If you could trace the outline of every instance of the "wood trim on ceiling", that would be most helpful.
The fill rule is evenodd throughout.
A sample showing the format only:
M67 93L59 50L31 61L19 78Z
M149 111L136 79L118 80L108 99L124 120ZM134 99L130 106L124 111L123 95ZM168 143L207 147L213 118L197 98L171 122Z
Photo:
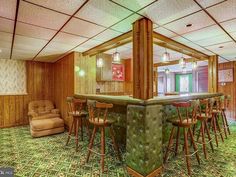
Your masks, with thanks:
M35 60L36 58L42 51L55 37L64 27L74 16L75 14L79 12L79 10L80 10L86 5L89 0L86 0L72 15L70 17L62 26L53 36L46 44L34 57L32 60Z
M228 35L236 44L236 40L223 28L223 26L209 13L206 9L205 10L199 2L196 1L198 0L192 0L208 15L222 30L227 34L225 35Z
M21 0L17 0L16 7L15 15L14 26L12 40L11 46L10 59L12 58L13 49L15 38L16 24L17 24L18 12L20 1Z
M86 55L91 55L89 56L95 55L99 53L101 53L109 50L126 44L132 42L132 31L129 31L129 32L122 34L119 36L105 42L86 51L81 54Z

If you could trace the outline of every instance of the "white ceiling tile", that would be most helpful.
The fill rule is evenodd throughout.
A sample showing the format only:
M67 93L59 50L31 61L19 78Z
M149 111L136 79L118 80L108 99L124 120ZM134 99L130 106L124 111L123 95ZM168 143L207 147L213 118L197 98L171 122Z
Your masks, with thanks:
M194 42L197 44L203 46L208 46L218 44L228 42L233 40L227 35L225 34L221 35L219 35L207 38L197 41Z
M56 36L52 41L66 44L73 46L79 45L81 43L87 40L89 38L86 38L79 36L68 34L63 32L59 32Z
M66 52L73 48L74 46L62 43L51 41L42 51L39 55L40 56L44 56L46 54L61 54Z
M236 41L236 32L233 32L229 34L232 36Z
M202 50L198 50L205 54L211 56L212 55L216 55L214 53L208 50L204 49Z
M218 54L219 55L221 55L226 58L229 59L236 57L236 46L235 42L230 42L223 44L218 44L213 46L205 47L208 49ZM219 47L223 46L223 48L221 48Z
M14 55L16 50L21 50L25 52L23 53L33 53L31 54L35 55L46 45L48 41L45 40L32 38L18 35L15 35L15 39L14 43L13 54Z
M65 22L69 19L69 16L58 13L41 7L27 3L28 2L21 1L20 4L18 17L18 21L26 22L32 24L47 28L53 29L57 30L61 28Z
M11 52L10 48L9 48L0 49L3 51L0 53L0 58L3 59L10 59L10 52ZM1 41L0 44L1 46Z
M125 0L112 0L115 2L134 11L136 11L146 6L155 1L156 0L127 0L129 1Z
M18 1L14 0L1 0L0 5L0 16L3 17L8 18L13 20L15 19L16 3Z
M12 59L19 60L32 60L33 58L37 53L38 52L28 51L30 50L19 49L15 49L13 50Z
M12 38L13 35L9 33L1 32L0 33L0 49L4 50L2 49L5 48L3 49L7 48L11 48Z
M100 1L94 0L90 0L75 16L92 22L98 24L108 27L114 24L131 14L132 12L111 2L112 1L104 0L98 0Z
M236 1L234 0L229 0L225 1L225 2L215 6L207 9L208 12L219 22L225 21L233 18L236 18Z
M14 21L3 18L0 18L0 31L3 32L13 33L14 27Z
M21 35L28 37L36 38L40 39L49 40L55 35L57 31L44 28L43 28L36 26L31 25L19 22L17 24L16 30L16 34Z
M222 27L229 33L234 32L236 32L236 19L232 20L221 23Z
M181 19L173 22L166 25L165 26L166 28L171 30L178 34L183 34L196 30L215 24L215 23L205 12L201 11L201 12L196 13ZM187 24L192 24L192 26L190 27L186 27Z
M88 50L88 48L79 46L74 49L73 50L73 51L80 52L84 52Z
M190 42L192 41L188 41L190 40L184 38L181 36L175 36L177 37L173 37L172 39L183 44L185 44Z
M141 18L142 18L142 16L135 14L134 14L130 16L124 20L111 27L111 28L121 32L127 32L131 30L132 30L132 24L137 20Z
M146 8L140 11L141 14L144 15L150 19L154 22L160 25L162 25L192 13L197 11L201 9L200 8L193 0L181 0L176 1L170 0L160 0L158 1L149 7Z
M219 56L218 61L220 63L224 63L229 61Z
M176 36L176 34L171 31L166 29L162 27L157 27L159 28L155 28L154 31L163 35L167 37L171 38Z
M61 12L71 15L76 12L76 10L86 1L84 0L28 0L28 1L45 7Z
M114 38L122 34L122 33L112 30L108 29L107 30L101 33L95 37L93 39L97 40L102 41L104 42Z
M210 6L214 5L221 2L224 2L226 0L196 0L205 8L206 8Z
M105 30L105 28L88 22L74 18L72 18L69 22L62 30L63 31L74 34L79 35L86 37L91 37L99 33L104 30Z
M200 30L194 31L183 35L183 37L184 37L192 41L196 41L203 40L207 38L209 38L220 35L224 35L225 34L223 30L219 27L216 25L212 25L214 26L207 27Z

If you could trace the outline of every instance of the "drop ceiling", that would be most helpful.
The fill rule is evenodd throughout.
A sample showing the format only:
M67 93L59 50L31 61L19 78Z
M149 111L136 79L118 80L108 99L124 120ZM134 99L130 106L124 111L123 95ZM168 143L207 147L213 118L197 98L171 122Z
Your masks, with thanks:
M72 51L82 52L124 33L132 29L132 23L137 20L144 17L151 19L154 23L153 27L155 31L200 51L208 55L220 55L221 61L227 61L236 60L236 0L180 0L176 1L170 0L91 0L58 0L54 1L50 0L19 0L19 5L17 8L17 0L0 0L0 50L1 48L0 58L9 59L15 59L54 62L66 54ZM132 57L132 44L117 48L123 58L128 58ZM158 46L154 46L154 62L159 62L162 54L165 49ZM173 60L183 55L179 53L170 51ZM192 27L186 27L187 24L192 24ZM112 53L114 49L106 52Z

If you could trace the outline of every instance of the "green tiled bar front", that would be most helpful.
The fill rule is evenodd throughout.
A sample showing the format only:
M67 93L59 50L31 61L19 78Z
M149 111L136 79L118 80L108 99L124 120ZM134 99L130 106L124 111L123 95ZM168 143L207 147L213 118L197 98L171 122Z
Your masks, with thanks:
M171 103L179 101L186 101L196 99L201 99L213 97L223 95L218 93L195 93L193 94L177 96L164 96L156 97L152 99L146 100L135 99L128 96L119 96L91 95L87 94L83 95L75 95L76 98L84 98L101 102L113 103L114 107L109 111L109 117L116 120L115 129L116 137L120 143L124 143L126 146L126 156L125 160L126 166L130 168L141 175L146 176L151 173L155 170L162 167L162 158L163 160L162 148L163 144L167 141L169 137L170 130L169 124L165 121L170 118L174 118L176 115L175 109L171 105Z

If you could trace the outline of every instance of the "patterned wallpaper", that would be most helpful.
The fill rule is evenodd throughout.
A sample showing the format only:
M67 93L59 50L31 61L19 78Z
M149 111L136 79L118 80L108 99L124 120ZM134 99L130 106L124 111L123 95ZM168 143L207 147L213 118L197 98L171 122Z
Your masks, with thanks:
M0 59L0 95L23 94L27 93L26 92L26 65L25 61L12 60L6 59Z

